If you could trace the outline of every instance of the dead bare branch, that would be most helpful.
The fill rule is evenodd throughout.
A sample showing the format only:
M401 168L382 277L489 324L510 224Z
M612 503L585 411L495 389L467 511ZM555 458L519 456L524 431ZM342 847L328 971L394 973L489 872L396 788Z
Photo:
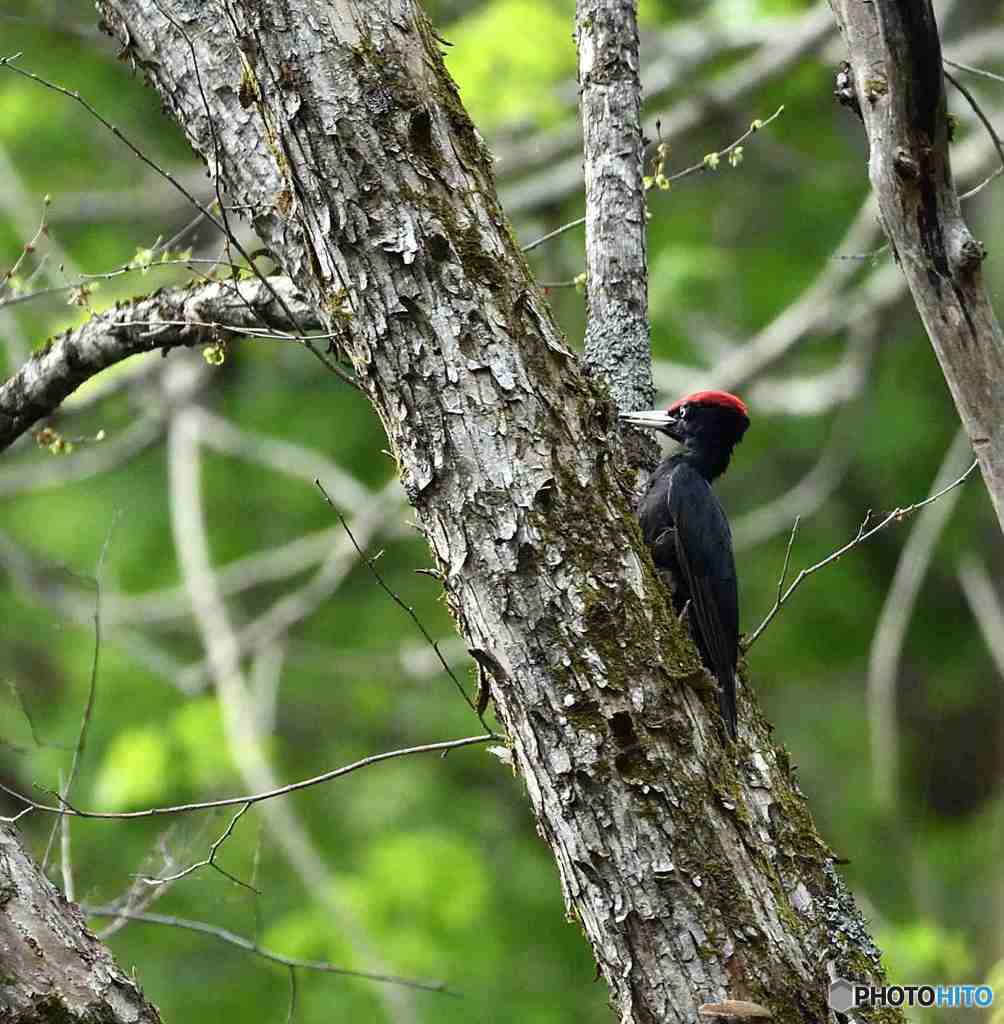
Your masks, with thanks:
M872 527L867 526L873 516L869 511L853 539L818 562L801 570L789 587L781 593L786 576L789 558L787 554L779 583L777 600L765 618L749 638L744 641L743 648L747 652L762 634L780 610L806 578L831 564L893 523L901 521L920 509L939 499L945 494L964 483L979 464L975 460L961 476L925 499L909 506L896 508L884 516L879 523ZM795 529L788 546L793 542Z
M50 805L33 799L1 783L2 790L25 805L25 810L57 814L97 820L130 820L181 814L245 804L251 805L317 786L386 760L426 753L440 754L472 745L487 743L497 738L489 733L453 740L421 745L375 754L316 776L254 794L124 812L93 811L69 805ZM17 818L0 817L0 822L10 823Z

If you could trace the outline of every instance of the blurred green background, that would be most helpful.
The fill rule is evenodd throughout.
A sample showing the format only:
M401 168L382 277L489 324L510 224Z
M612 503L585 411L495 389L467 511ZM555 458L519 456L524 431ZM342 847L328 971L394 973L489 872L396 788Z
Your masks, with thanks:
M474 676L427 568L431 560L403 505L378 495L393 476L378 422L364 401L295 347L260 341L231 345L222 368L183 354L132 361L86 387L51 425L73 448L57 455L27 438L0 461L0 663L3 685L0 773L9 785L57 787L68 770L94 661L95 578L102 555L102 638L92 727L72 799L80 806L125 809L247 792L248 768L210 689L172 535L165 438L171 402L198 407L203 503L213 564L228 567L227 611L238 628L255 627L278 601L314 594L309 613L247 655L245 679L274 778L289 782L382 750L469 735L479 729L414 625L356 559L309 479L319 474L398 594L414 608L468 687ZM730 384L750 401L754 423L720 489L736 531L745 631L770 609L793 517L802 516L791 567L803 568L853 537L863 518L927 495L957 432L956 412L921 326L867 214L852 250L842 244L868 193L861 124L832 101L833 69L844 53L824 10L791 0L641 1L647 106L670 145L667 175L722 149L784 103L784 115L744 144L742 160L649 193L652 341L666 398L697 384ZM749 655L750 676L807 793L823 835L849 863L843 870L873 925L895 982L997 983L1004 1000L1002 716L1000 585L1004 546L981 481L976 477L930 515L901 522L807 581ZM166 887L146 910L220 925L285 955L445 982L463 998L298 971L295 1020L543 1022L610 1020L605 994L578 926L566 921L553 862L536 834L521 782L481 747L436 757L392 761L289 798L285 819L250 810L221 849L218 863L245 885L205 867ZM81 274L112 271L187 225L193 211L74 103L8 72L0 72L0 261L9 266L35 231L48 193L47 230L13 284L53 292L0 310L8 370L51 335L116 300L189 279L185 266L160 265L81 285ZM430 5L466 106L498 158L499 186L519 237L527 242L582 213L576 130L572 0L441 0ZM154 94L121 62L84 7L40 0L3 7L0 52L24 51L21 65L84 94L104 115L209 202L214 190ZM107 940L169 1020L285 1020L291 993L288 971L203 934L131 922ZM152 895L137 874L165 876L205 857L232 814L208 813L169 820L73 823L71 848L76 897L92 906ZM996 2L937 3L949 56L1002 71L1001 4ZM532 262L573 345L583 337L583 296L568 284L584 269L581 228L533 251ZM990 174L996 158L964 102L951 94L964 185ZM1000 292L1001 182L966 203L968 222L990 248L990 291ZM739 372L745 344L767 328L790 339L777 356ZM999 124L1002 84L970 76L965 81ZM212 259L222 247L204 226L173 247ZM40 857L52 824L36 814L21 827ZM294 831L310 855L287 855ZM958 451L945 472L964 469L968 453ZM49 874L61 884L58 841Z

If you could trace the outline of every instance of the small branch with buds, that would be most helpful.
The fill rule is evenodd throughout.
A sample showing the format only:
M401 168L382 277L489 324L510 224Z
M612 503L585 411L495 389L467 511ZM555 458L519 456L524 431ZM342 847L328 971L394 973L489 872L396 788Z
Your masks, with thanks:
M898 507L884 517L878 524L868 528L873 514L869 511L853 539L820 561L800 571L788 588L784 589L789 567L792 549L799 525L799 518L795 520L787 547L781 575L778 582L777 595L774 605L763 621L750 637L742 643L743 651L749 651L783 606L807 577L836 561L845 554L895 522L899 522L963 484L976 469L978 462L974 461L962 475L940 490L921 501L906 507Z
M663 173L664 162L668 154L668 143L660 142L657 148L654 175L645 175L644 184L646 191L654 187L664 191L669 189L672 184L686 177L716 169L719 165L722 157L726 158L732 167L736 167L741 163L743 152L742 144L754 134L771 124L784 110L783 106L765 120L755 119L744 133L724 149L707 154L700 162L668 176ZM524 246L523 252L527 253L541 245L585 223L586 218L583 216L565 224ZM577 283L573 281L568 284L555 284L550 287L565 287Z

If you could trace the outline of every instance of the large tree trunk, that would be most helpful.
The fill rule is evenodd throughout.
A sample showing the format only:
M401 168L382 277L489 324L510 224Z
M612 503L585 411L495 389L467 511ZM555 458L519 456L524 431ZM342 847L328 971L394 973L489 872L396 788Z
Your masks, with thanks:
M622 455L613 407L593 387L554 324L496 199L490 157L460 103L425 15L409 0L266 0L255 5L102 0L104 21L155 86L234 203L251 210L259 234L334 333L380 417L398 459L402 480L441 569L447 597L468 644L479 652L543 835L556 859L570 914L582 923L622 1022L693 1021L698 1004L727 998L755 1000L785 1023L827 1020L826 992L831 975L876 982L881 976L877 952L816 831L783 752L773 747L747 687L740 695L740 739L735 749L727 743L695 649L673 614L636 526L631 504L634 478Z

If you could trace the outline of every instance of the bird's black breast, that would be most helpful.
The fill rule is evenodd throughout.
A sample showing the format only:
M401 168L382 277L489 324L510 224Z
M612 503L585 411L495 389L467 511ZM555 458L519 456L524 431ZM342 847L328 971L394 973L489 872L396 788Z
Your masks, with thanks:
M670 578L665 581L670 584L675 599L680 594L680 600L674 602L681 606L688 596L680 591L679 583L682 579L676 553L676 540L675 525L669 508L668 497L672 473L677 467L669 460L665 460L650 477L647 490L638 511L639 521L644 539L651 552L655 565L663 574L668 573Z
M721 647L718 658L709 659L735 665L738 635L738 596L731 533L725 512L706 479L683 460L675 457L663 462L651 477L649 487L639 509L639 519L645 541L649 545L656 567L671 577L673 596L678 609L691 597L694 585L707 590L718 620L712 628L700 632L723 632L724 636L701 636L705 647Z

